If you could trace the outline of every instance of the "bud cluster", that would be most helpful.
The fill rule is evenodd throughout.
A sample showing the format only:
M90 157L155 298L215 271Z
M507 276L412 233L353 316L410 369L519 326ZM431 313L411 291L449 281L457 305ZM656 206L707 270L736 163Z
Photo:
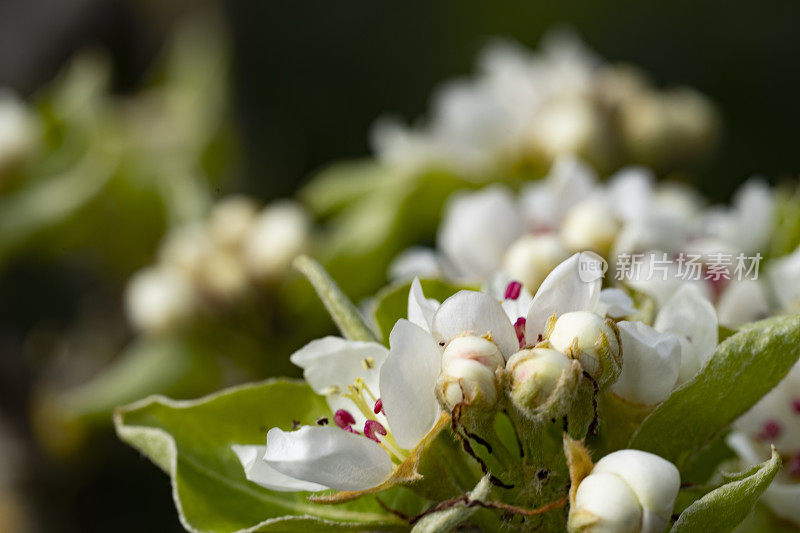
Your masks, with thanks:
M190 321L193 315L203 307L232 304L254 286L272 283L280 279L296 256L303 252L309 241L310 223L306 213L297 205L288 201L275 203L260 210L255 201L242 195L223 199L214 206L206 220L195 222L173 230L165 238L159 250L159 261L136 274L129 283L126 296L128 315L137 328L148 333L160 333Z

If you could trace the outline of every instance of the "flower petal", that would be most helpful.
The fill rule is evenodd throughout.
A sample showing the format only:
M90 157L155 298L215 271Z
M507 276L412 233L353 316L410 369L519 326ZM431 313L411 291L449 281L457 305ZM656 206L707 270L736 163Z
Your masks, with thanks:
M657 331L675 333L681 341L681 368L678 382L682 383L692 377L711 355L716 348L718 341L718 322L714 307L707 299L703 297L698 288L690 284L683 284L660 310L655 320L654 327Z
M393 280L406 280L411 279L416 276L420 276L426 278L437 278L441 276L442 272L442 267L435 251L429 248L415 246L407 249L400 253L392 262L389 267L389 278Z
M654 201L654 187L655 177L651 170L643 167L631 166L620 170L609 178L608 191L610 199L620 216L626 221L646 219L652 214Z
M617 324L621 340L623 361L621 374L612 387L613 392L622 397L633 402L648 405L657 404L668 397L677 381L681 359L680 353L681 347L678 337L671 333L661 333L641 322L622 321Z
M749 279L731 280L720 296L717 302L717 313L720 324L734 328L743 324L755 321L769 315L770 308L764 288L758 280Z
M389 456L379 444L363 436L332 427L305 426L295 431L286 432L274 427L267 433L267 443L264 460L277 471L294 478L324 485L337 490L364 490L380 484L390 476L393 470L392 464Z
M680 475L678 469L670 462L654 454L632 449L626 449L614 452L605 456L597 462L593 470L592 475L599 473L615 474L624 480L636 495L643 509L669 520L680 486Z
M602 272L603 259L591 252L581 252L573 255L554 269L546 278L535 295L526 321L526 338L530 341L536 338L543 333L548 319L555 313L562 314L575 311L587 310L592 311L596 308L600 294L602 282L602 276L586 281L581 280L581 268Z
M474 193L458 195L448 204L437 238L438 247L444 252L461 276L468 278L484 278L499 267L503 254L510 244L522 233L524 226L522 219L516 208L511 193L503 187L493 186Z
M599 298L599 302L596 311L599 314L618 319L635 314L637 311L634 305L633 299L623 290L616 288L608 288L601 291Z
M388 355L388 351L382 344L371 342L349 341L339 337L329 336L311 342L293 354L290 358L292 363L302 368L304 377L315 392L322 395L332 394L332 387L346 390L347 385L352 385L356 378L362 378L369 387L377 394L380 368Z
M519 350L519 343L513 326L499 302L489 295L484 293L464 290L459 292L445 300L434 316L432 324L432 332L434 340L446 343L465 332L480 336L490 332L494 342L506 359Z
M246 479L270 490L283 491L318 491L328 489L324 485L296 479L281 473L270 466L263 458L266 451L266 446L250 445L233 445L232 448L244 468Z
M408 299L408 320L427 331L430 332L433 315L440 305L438 301L434 299L427 299L423 293L419 278L415 277L410 288Z
M391 432L399 445L407 449L413 449L434 425L439 415L440 408L435 393L436 382L441 368L441 350L429 333L420 327L406 320L399 320L390 334L390 353L381 371L380 384L384 412Z

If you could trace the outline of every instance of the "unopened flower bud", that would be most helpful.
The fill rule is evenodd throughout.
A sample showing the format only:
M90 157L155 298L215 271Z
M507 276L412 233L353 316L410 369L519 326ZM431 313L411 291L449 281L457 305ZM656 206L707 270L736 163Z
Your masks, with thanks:
M611 208L604 202L599 199L588 199L572 207L566 214L560 233L561 239L568 248L575 251L582 251L591 250L603 255L608 254L620 229L620 224Z
M571 533L583 532L600 533L659 533L665 531L669 525L674 505L680 486L680 476L676 466L657 455L637 450L620 450L606 456L596 464L589 475L579 484L570 508L568 528Z
M549 234L544 235L526 235L514 242L506 252L503 265L504 269L512 278L520 281L532 291L536 290L548 274L565 259L570 255L561 243L557 235Z
M489 340L474 335L454 338L445 349L442 358L442 367L436 389L439 400L447 411L452 411L458 404L475 405L491 408L497 403L497 370L503 367L505 361L497 346Z
M552 397L558 388L566 394L571 395L576 381L573 377L573 362L564 354L555 350L544 348L535 348L520 351L513 355L505 366L509 376L510 398L515 407L525 413L534 416L538 409L546 404L555 403L557 398ZM545 418L552 418L566 413L560 412L545 413ZM562 405L557 405L555 409L561 409Z
M598 148L603 145L603 131L602 124L597 111L589 101L580 97L564 97L549 103L542 111L536 121L532 133L534 145L552 160L563 154L575 154L592 159L599 157Z
M247 268L251 275L260 280L268 280L278 278L286 272L293 260L305 250L308 244L310 232L310 223L308 215L300 206L288 201L269 205L259 214L250 231L244 245L244 257Z
M247 274L240 258L237 254L221 249L215 249L205 256L198 273L198 283L212 298L227 302L239 297L248 288L248 281Z
M188 319L195 309L196 300L191 283L183 273L173 268L162 268L150 267L135 274L128 284L125 297L126 309L129 318L134 327L146 333L163 333L176 327Z
M603 388L614 382L619 375L622 363L620 346L614 323L586 310L562 314L556 321L548 339L551 347L579 361L584 370Z
M241 246L258 214L258 209L255 201L245 196L231 196L216 203L211 211L208 222L208 229L211 239L219 246L235 249Z
M158 255L160 261L164 264L182 271L191 277L197 276L205 257L213 247L203 225L199 223L192 223L170 231L165 238L159 248Z

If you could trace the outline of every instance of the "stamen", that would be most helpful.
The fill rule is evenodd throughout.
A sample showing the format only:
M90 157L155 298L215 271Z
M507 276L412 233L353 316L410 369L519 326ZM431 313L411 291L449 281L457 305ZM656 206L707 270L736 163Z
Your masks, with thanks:
M364 428L364 435L374 441L380 443L382 442L376 437L376 433L382 436L387 436L387 430L379 422L372 420L366 420Z
M793 411L797 414L800 414L800 398L797 398L792 400L792 407Z
M327 417L320 417L316 420L316 424L320 426L323 426L328 425L329 421Z
M356 423L356 421L352 414L347 411L343 409L338 409L334 415L334 421L337 426L343 429L351 429L350 426Z
M514 327L518 340L520 349L524 347L526 343L525 335L526 317L521 317L516 320Z
M782 428L780 424L773 420L768 420L763 426L761 432L755 436L760 440L770 440L777 439L782 432Z
M376 415L383 412L383 406L382 399L378 398L374 406L373 411Z
M333 385L328 387L327 387L324 392L325 395L333 395L340 394L342 391L341 387L337 385Z
M371 357L366 357L366 358L362 360L362 365L366 370L370 370L374 368L375 366L375 362L373 358Z
M505 292L505 299L509 300L514 300L518 299L521 291L522 285L519 281L511 281L507 286Z
M800 454L797 454L791 458L787 463L786 468L789 475L796 478L800 476Z

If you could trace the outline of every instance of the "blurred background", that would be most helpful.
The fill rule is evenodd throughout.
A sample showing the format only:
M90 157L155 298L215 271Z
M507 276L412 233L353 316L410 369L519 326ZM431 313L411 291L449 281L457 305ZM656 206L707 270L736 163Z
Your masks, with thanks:
M0 0L0 86L7 86L36 106L47 154L0 184L0 192L13 200L0 203L0 531L180 531L167 477L116 439L109 427L86 436L48 416L56 397L40 392L76 384L108 363L133 336L121 303L127 277L156 258L158 243L171 222L231 193L246 193L264 202L292 195L317 170L336 160L369 156L369 130L377 117L390 113L411 121L427 112L432 91L445 80L473 72L476 54L493 36L507 37L534 49L546 30L568 24L601 58L638 65L659 86L691 86L714 101L722 121L720 144L691 177L711 200L726 201L736 186L755 173L776 181L797 172L800 69L800 3L776 0L757 3L704 2L501 2L490 5L474 0L430 2L319 1L127 2L120 0ZM37 206L63 200L65 212L78 203L84 190L92 217L73 218L53 230ZM27 184L54 173L64 179L58 187L24 194ZM220 382L264 373L241 363ZM201 25L185 31L185 22L201 14L214 20L213 31ZM191 396L216 384L170 389L173 394ZM109 421L108 412L99 410L98 419Z

